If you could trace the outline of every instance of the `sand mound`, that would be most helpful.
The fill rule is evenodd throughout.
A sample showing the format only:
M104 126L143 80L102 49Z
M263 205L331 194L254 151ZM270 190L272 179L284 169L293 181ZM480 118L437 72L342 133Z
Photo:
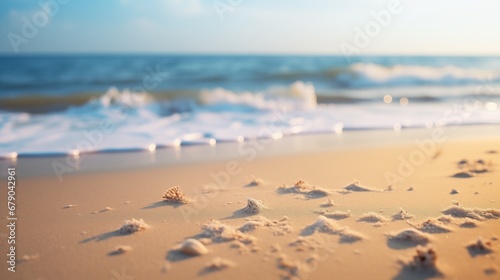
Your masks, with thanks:
M255 237L244 233L237 229L232 226L222 223L217 220L213 220L208 223L202 226L202 236L207 238L211 238L215 242L225 242L229 241L238 240L246 244L255 242Z
M476 174L489 172L492 169L489 166L485 165L480 165L476 166L469 171L475 173L476 173Z
M252 175L249 180L249 184L248 182L245 186L249 187L262 186L265 182L260 178L253 175Z
M319 216L316 221L312 224L306 227L303 231L306 235L310 235L314 233L315 232L319 232L331 234L337 234L343 228L334 221L330 220L323 216Z
M249 246L241 241L235 240L230 243L230 248L238 249L239 253L243 255L249 254L251 250Z
M440 222L447 225L450 224L458 223L455 221L457 220L452 217L453 216L447 215L442 215L436 218L436 219Z
M392 216L393 220L407 220L413 218L415 216L407 212L401 208L400 209L397 213Z
M318 261L319 257L317 255L313 254L308 257L304 260L290 260L288 256L284 254L280 254L277 260L277 267L281 270L285 271L287 273L281 277L284 279L304 279L308 278L309 274L317 269Z
M358 221L370 223L385 223L389 221L387 218L377 213L373 212L369 212L364 214L358 219Z
M460 224L460 227L465 228L475 228L479 226L477 225L479 225L477 221L467 218L466 219L466 220Z
M352 216L351 212L349 210L347 211L343 211L325 212L320 214L326 217L331 219L335 219L338 220L347 218Z
M366 192L377 191L381 191L379 190L373 189L365 186L360 183L360 182L356 180L351 183L343 188L345 190L351 192Z
M455 194L459 194L460 192L458 190L454 189L453 188L450 192L450 194L455 195Z
M451 206L443 210L442 213L455 217L460 218L468 218L476 220L495 219L500 219L500 210L490 208L486 209L474 208L466 208L460 205L451 205Z
M248 221L246 222L238 229L242 232L247 232L254 231L255 229L263 226L263 223L259 221Z
M140 231L146 230L146 229L150 227L142 220L144 219L135 220L137 219L133 219L129 220L124 221L122 226L118 229L121 234L131 234Z
M91 214L103 213L111 211L114 211L115 209L110 207L106 207L98 211L91 212Z
M362 234L356 231L350 229L346 227L339 232L340 236L340 242L343 243L351 243L365 239L366 237Z
M400 231L387 234L388 238L392 240L424 245L430 242L431 238L430 236L424 233L412 228L408 228Z
M486 162L486 161L482 159L478 159L474 161L471 161L464 159L457 163L457 167L461 170L457 173L452 176L452 177L461 178L469 178L477 175L478 174L488 172L491 170L492 163L490 162Z
M207 262L206 269L209 270L222 270L227 268L234 267L236 264L232 261L227 259L219 258L221 257L217 257L213 259L208 263Z
M478 239L472 242L468 245L467 244L467 249L472 252L478 254L487 254L493 252L493 247L491 241L487 241L482 238L483 237L478 237Z
M285 193L300 194L304 196L306 198L312 199L317 198L328 196L330 193L326 190L320 187L312 185L303 180L299 180L292 186L288 187L284 185L279 187L277 189L279 193Z
M447 226L443 223L438 220L433 218L430 218L425 221L421 223L415 224L408 222L409 224L418 229L421 231L429 233L442 233L451 232L452 230Z
M253 219L248 219L238 230L242 232L247 232L255 230L257 228L266 228L272 231L274 235L283 235L287 233L292 233L292 228L289 221L288 217L284 216L284 217L278 220L274 220L272 221L264 217L260 216Z
M114 255L123 254L129 252L133 250L131 246L125 245L120 245L115 248L115 250L111 253Z
M364 235L358 232L352 230L347 227L341 227L338 223L327 218L323 216L319 216L316 221L312 224L308 226L302 231L302 235L311 235L315 232L319 232L328 234L339 235L341 242L352 242L360 240L365 239Z
M493 275L497 273L498 273L498 269L496 267L492 266L488 267L487 267L483 270L486 275Z
M304 274L310 271L308 267L301 262L299 261L294 261L290 260L288 256L283 254L281 254L279 258L277 260L277 267L282 270L286 272L286 276L282 278L287 279L297 279L295 278L302 279L306 275Z
M416 251L416 255L414 255L410 261L406 263L407 267L414 269L421 270L437 270L436 262L437 260L437 254L435 250L431 248L423 248L419 247Z
M333 200L331 199L327 199L325 202L320 205L320 207L326 208L327 207L333 207L335 204Z
M296 248L296 251L306 251L308 250L313 251L324 246L324 243L320 241L322 240L314 236L298 236L296 240L288 244L291 248L292 247Z

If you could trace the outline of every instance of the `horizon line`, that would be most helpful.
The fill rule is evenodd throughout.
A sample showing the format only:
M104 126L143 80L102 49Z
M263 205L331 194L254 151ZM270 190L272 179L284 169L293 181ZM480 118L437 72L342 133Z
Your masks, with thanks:
M86 51L82 52L70 51L46 51L11 53L13 52L4 52L0 51L0 56L19 57L25 56L42 55L62 56L73 55L161 55L184 56L190 56L188 55L199 56L320 56L343 57L343 53L286 53L264 52L143 52L139 51L135 52L125 51L116 51L112 52L108 51ZM368 53L366 54L353 55L349 57L373 57L377 56L384 57L384 56L391 57L500 57L500 54L447 54L425 54L421 53L409 54Z

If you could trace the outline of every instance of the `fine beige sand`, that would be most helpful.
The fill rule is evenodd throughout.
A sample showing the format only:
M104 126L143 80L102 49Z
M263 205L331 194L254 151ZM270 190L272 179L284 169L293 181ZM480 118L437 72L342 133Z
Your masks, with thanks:
M240 159L143 169L67 174L61 183L52 175L24 178L19 174L17 190L18 216L17 245L19 262L14 273L8 272L4 261L0 279L300 279L500 279L500 271L500 138L487 138L476 140L455 140L440 144L428 155L421 153L415 143L394 145L260 157L253 160ZM175 186L186 196L185 200L165 202L162 197L166 190ZM6 234L1 237L2 253L6 248ZM2 206L2 222L6 223L6 213ZM387 176L398 181L390 185ZM248 197L252 199L247 208Z

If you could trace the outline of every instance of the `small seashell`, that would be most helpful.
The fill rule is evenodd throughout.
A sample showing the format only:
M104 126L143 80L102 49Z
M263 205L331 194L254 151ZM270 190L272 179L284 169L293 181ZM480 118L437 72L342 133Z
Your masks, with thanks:
M264 208L263 204L261 201L251 198L248 197L247 200L247 205L244 209L245 212L251 214L257 214L261 212Z
M175 186L166 190L163 196L161 197L167 202L174 203L187 204L191 199L184 194L180 189L179 186Z
M208 250L205 245L199 241L195 239L186 239L182 244L180 248L181 252L188 255L195 256L203 255L208 253Z

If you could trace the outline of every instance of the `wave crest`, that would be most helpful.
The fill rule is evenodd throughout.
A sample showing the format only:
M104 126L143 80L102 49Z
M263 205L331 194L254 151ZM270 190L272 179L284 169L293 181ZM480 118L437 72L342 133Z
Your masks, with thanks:
M96 100L89 101L91 103L95 103L99 104L104 107L108 108L109 107L119 105L117 106L138 107L143 106L149 104L153 101L153 97L149 94L145 92L139 92L135 93L127 89L120 91L116 88L112 86L105 94L101 96Z
M358 63L350 66L349 69L352 74L349 78L351 85L364 87L385 85L386 86L400 86L423 85L443 85L447 86L456 85L461 85L481 82L494 74L485 70L469 69L465 69L454 66L436 67L416 66L396 65L391 67L387 67L376 64L370 64ZM494 77L495 81L500 81L500 76L496 72Z
M301 81L297 81L287 88L277 88L271 89L265 93L261 92L255 93L249 92L237 93L221 88L217 88L213 90L205 90L200 93L200 102L204 105L215 109L222 110L239 107L243 107L248 109L269 110L274 110L278 109L285 110L302 110L313 109L317 107L317 99L314 86L309 83L304 83Z

